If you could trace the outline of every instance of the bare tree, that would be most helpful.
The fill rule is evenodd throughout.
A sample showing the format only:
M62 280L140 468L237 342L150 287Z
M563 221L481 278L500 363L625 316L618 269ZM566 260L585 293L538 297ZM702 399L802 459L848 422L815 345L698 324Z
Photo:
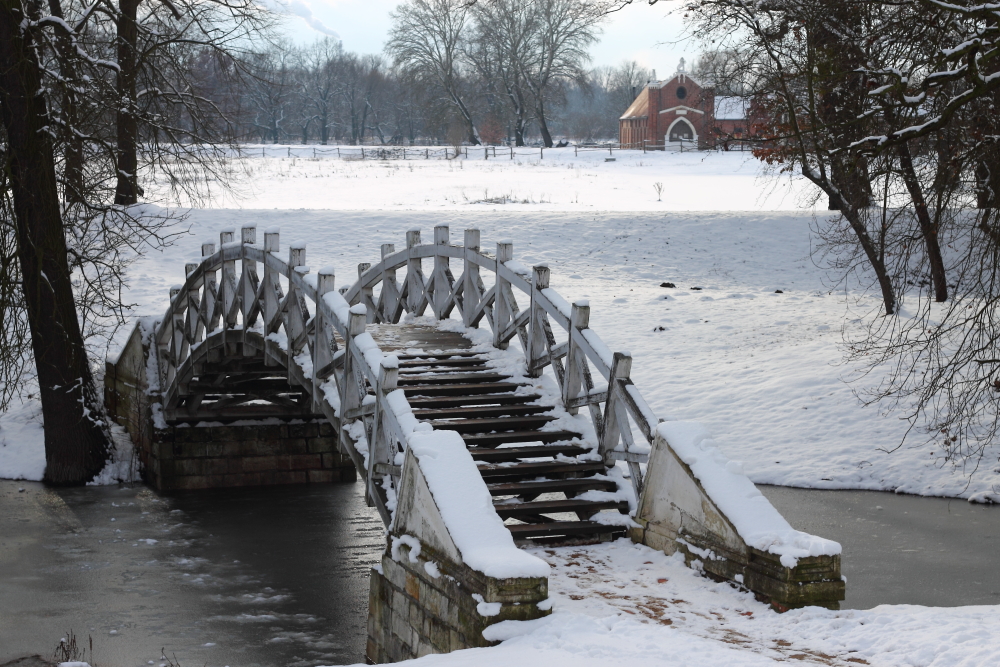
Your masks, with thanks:
M588 47L596 41L600 24L606 16L607 4L602 2L580 2L576 0L535 0L523 3L538 17L531 23L536 32L531 41L533 48L528 51L520 64L524 71L524 77L532 94L535 113L545 147L551 147L553 143L547 122L546 103L555 84L572 80L581 80L584 76L583 66L589 59Z
M465 34L469 26L472 4L466 0L409 0L391 14L393 23L386 49L397 65L411 72L414 78L437 86L455 108L466 125L468 141L473 144L481 143L471 113L463 98L461 82L461 58Z

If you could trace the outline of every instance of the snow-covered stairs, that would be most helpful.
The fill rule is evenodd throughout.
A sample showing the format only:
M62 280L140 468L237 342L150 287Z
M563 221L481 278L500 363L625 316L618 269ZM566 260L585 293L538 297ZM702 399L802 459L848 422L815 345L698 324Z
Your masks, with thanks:
M556 406L543 404L541 395L524 391L524 386L488 366L485 355L458 349L425 354L399 354L399 387L403 389L416 417L439 429L456 430L465 441L494 500L494 507L520 545L559 545L593 543L614 539L624 534L625 528L592 520L603 511L628 513L627 501L577 498L588 491L618 491L617 482L607 478L604 462L592 460L591 450L580 445L581 433L565 430L542 430L556 418L548 414Z

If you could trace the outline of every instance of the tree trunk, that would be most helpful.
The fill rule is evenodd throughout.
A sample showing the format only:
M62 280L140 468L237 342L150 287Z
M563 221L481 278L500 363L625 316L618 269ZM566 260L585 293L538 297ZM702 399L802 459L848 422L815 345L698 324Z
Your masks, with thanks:
M139 192L137 181L137 147L138 125L136 117L136 82L138 66L136 52L138 34L137 19L138 0L119 0L119 15L117 25L117 54L119 70L116 79L118 99L117 120L117 182L115 203L121 205L129 205L137 203Z
M536 112L538 116L538 120L543 142L545 147L550 148L554 145L550 132L547 126L543 102L539 101L536 107Z
M947 300L948 291L944 264L938 237L938 227L932 222L920 184L916 175L908 143L903 142L898 148L902 177L914 204L917 218L925 244L936 301L943 302Z
M42 404L46 457L45 481L55 484L82 484L92 479L103 468L109 456L109 444L76 313L63 226L60 213L52 140L44 128L49 125L40 72L31 33L20 28L25 20L19 0L0 0L0 114L7 136L7 165L13 201L19 263Z

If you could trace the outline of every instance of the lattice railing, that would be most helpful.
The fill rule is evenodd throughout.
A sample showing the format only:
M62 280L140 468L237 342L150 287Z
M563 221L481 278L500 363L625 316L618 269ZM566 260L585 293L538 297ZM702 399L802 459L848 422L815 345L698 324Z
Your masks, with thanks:
M192 382L213 359L263 356L265 364L286 368L288 381L306 390L313 410L339 426L340 448L350 456L366 481L369 500L389 523L392 490L398 487L398 455L404 451L408 435L419 426L401 389L397 389L398 359L383 354L366 328L367 323L398 323L403 313L430 314L441 320L457 314L468 328L485 324L492 330L494 347L505 349L516 336L524 353L527 373L538 378L550 365L566 409L573 414L586 407L597 435L599 454L609 466L619 460L627 462L637 497L643 481L639 464L647 461L649 448L635 441L634 430L651 446L657 419L630 379L632 357L626 352L612 352L589 326L590 306L585 300L570 304L549 286L550 271L544 264L528 269L514 260L512 242L500 241L493 256L480 249L480 230L466 229L462 246L450 244L448 226L434 227L434 244L422 244L419 230L407 231L405 250L384 243L380 263L358 265L359 279L350 287L337 292L332 268L310 275L304 245L291 245L286 262L279 257L279 232L266 230L263 245L256 244L256 228L247 226L236 243L232 230L221 233L219 246L204 244L200 263L186 265L187 282L171 290L171 303L155 335L162 407L168 419L198 400ZM450 261L462 262L462 275L455 279ZM433 262L429 275L424 274L425 259ZM595 384L595 373L608 384Z

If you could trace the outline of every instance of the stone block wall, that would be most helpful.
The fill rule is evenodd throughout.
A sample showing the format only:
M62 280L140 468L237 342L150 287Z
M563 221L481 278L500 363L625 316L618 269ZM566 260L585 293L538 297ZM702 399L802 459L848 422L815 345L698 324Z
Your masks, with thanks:
M434 653L447 653L455 650L494 645L483 637L482 631L490 625L505 620L530 620L552 613L537 606L548 598L547 578L495 579L472 570L468 566L448 561L422 543L416 562L410 560L411 548L401 543L383 555L380 567L374 568L371 573L368 625L367 660L371 663L395 662ZM435 571L435 566L440 575L435 577L428 570ZM484 615L480 609L494 615Z
M330 422L318 422L258 425L169 427L165 429L154 429L148 451L142 452L146 482L159 490L199 489L283 484L323 483L356 480L356 471L352 460L338 452L334 429Z

